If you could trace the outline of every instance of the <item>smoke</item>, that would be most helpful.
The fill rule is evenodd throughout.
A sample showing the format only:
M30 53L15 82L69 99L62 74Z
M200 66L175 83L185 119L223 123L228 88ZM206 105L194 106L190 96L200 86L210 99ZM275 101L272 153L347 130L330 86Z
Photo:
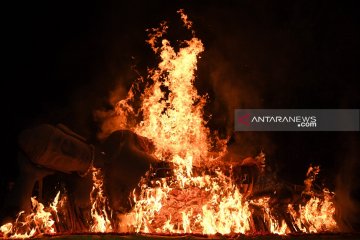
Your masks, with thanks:
M268 107L264 103L264 95L267 91L267 82L273 80L267 76L273 75L268 73L266 65L272 65L272 61L266 62L269 59L268 52L259 51L263 46L261 33L255 33L246 26L242 27L238 25L239 21L234 15L228 16L228 8L213 8L209 7L203 14L203 18L198 22L194 21L197 33L204 42L205 47L205 51L199 62L198 82L196 84L199 89L205 89L209 96L208 104L206 107L206 114L211 115L209 123L210 128L220 131L220 137L226 138L231 137L231 145L228 149L240 158L257 155L262 149L266 154L270 154L274 151L275 147L270 140L268 133L252 132L234 132L234 115L235 109L255 109ZM271 43L266 43L271 46Z
M107 102L109 109L104 108L100 109L94 111L94 118L97 123L100 124L100 130L97 135L99 139L103 139L109 135L115 130L124 129L126 128L126 120L127 116L123 114L116 114L114 110L117 103L121 100L126 98L128 93L124 86L123 81L119 81L117 85L114 90L110 91Z
M255 83L251 84L250 81L251 76L247 76L246 71L239 69L232 63L228 60L224 59L224 56L214 48L209 50L210 52L206 58L210 59L210 61L206 62L209 66L209 84L211 85L212 95L209 102L209 111L212 116L211 122L215 129L219 128L220 132L223 131L221 135L225 137L231 137L231 143L228 150L241 158L257 155L262 149L266 153L270 153L273 151L273 147L266 133L246 132L234 132L234 115L235 109L258 108L262 108L261 98L260 94L262 90L254 88Z
M360 202L359 196L356 196L356 192L358 194L360 187L360 180L358 172L360 168L359 157L359 151L358 146L360 146L359 136L352 135L351 137L345 138L346 145L344 153L343 155L339 156L340 161L337 163L340 167L339 171L336 177L336 198L337 220L341 230L346 231L359 231L360 221L359 217L360 211Z

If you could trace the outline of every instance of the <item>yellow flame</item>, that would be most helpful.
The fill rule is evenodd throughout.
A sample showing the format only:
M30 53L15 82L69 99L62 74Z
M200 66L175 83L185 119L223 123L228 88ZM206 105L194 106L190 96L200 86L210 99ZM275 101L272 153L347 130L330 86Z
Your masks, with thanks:
M270 197L263 197L250 201L251 203L252 204L262 208L263 212L263 218L264 222L268 225L268 231L274 234L283 235L287 234L288 228L288 227L284 220L280 220L275 217L272 213L271 207L269 205Z
M195 36L195 32L191 29L192 23L182 9L178 11L186 28L192 31L192 39L183 42L176 52L168 39L161 39L166 32L168 28L165 22L158 28L151 29L148 42L155 53L159 55L161 60L157 67L149 71L152 84L148 85L141 97L142 101L141 110L143 121L131 130L152 140L156 147L154 155L159 159L173 164L173 177L165 179L158 180L154 186L148 186L144 180L141 185L141 194L133 196L135 204L134 208L125 218L130 220L127 224L127 231L132 231L149 233L191 233L214 234L248 233L252 230L250 226L252 215L249 205L249 201L244 198L233 181L219 170L213 175L202 174L201 176L193 176L193 166L205 166L226 151L226 145L220 144L219 153L214 155L209 153L210 145L210 133L203 116L203 108L206 103L206 96L200 96L194 86L195 76L199 54L204 51L204 47L200 39ZM257 204L263 208L264 219L271 233L285 234L290 230L284 220L277 219L271 212L267 199L258 199ZM319 169L315 167L307 172L306 190L310 190L312 183ZM313 205L311 201L307 204L307 208Z
M259 207L269 232L282 235L290 231L289 227L283 219L277 219L269 203L270 196L251 200L245 198L232 178L223 173L220 168L208 173L194 174L194 167L207 166L215 162L227 151L224 142L212 135L206 126L203 109L206 103L206 96L200 96L194 86L198 57L204 50L203 44L192 29L192 23L182 9L178 11L186 28L192 31L192 38L181 43L180 49L175 50L168 39L161 39L169 27L163 21L159 28L150 29L147 42L161 60L157 67L148 73L151 81L142 94L140 112L143 119L137 126L129 126L129 115L138 115L130 103L134 98L135 84L131 87L126 98L116 103L114 112L118 126L114 129L112 124L104 126L105 131L128 128L153 141L155 145L154 157L173 165L173 176L165 178L159 178L150 183L144 177L140 183L140 194L133 190L132 197L135 205L130 213L119 215L115 231L130 232L159 233L228 234L254 232L251 204ZM304 205L288 205L288 213L293 219L293 227L307 233L336 230L337 225L333 217L335 209L332 201L333 195L325 190L323 199L314 196L312 185L319 171L319 167L309 167L303 193L312 196ZM22 211L14 223L7 223L0 227L0 231L5 237L20 238L32 237L40 233L55 233L55 228L52 213L56 215L58 222L57 209L59 202L59 192L48 210L34 198L31 199L34 211L26 217ZM89 231L94 232L112 232L115 225L103 185L103 177L101 169L92 167L93 188L90 194L92 220ZM210 153L212 138L216 139L219 145L217 153ZM19 219L25 219L24 223Z
M52 234L56 233L55 222L53 215L57 216L57 209L58 201L60 194L60 190L49 207L45 208L43 204L37 201L35 197L31 197L32 208L32 212L26 215L24 211L19 211L17 218L14 223L6 223L0 227L0 231L4 237L9 238L29 238L41 233L46 234Z
M160 56L162 60L159 64L159 68L154 70L151 78L155 82L150 87L146 89L143 95L142 111L144 119L135 130L139 134L153 140L156 144L156 149L155 156L161 159L175 162L182 167L186 168L188 174L192 165L201 164L201 157L206 158L208 150L208 130L204 125L203 114L202 109L205 103L205 97L198 96L197 91L193 85L195 78L195 73L198 54L203 51L203 46L200 40L193 37L190 41L186 41L187 46L182 48L177 52L171 47L170 43L167 39L162 40L162 44L160 52ZM168 91L168 96L160 89L164 86Z
M281 221L279 225L279 221L271 217L270 220L270 232L274 234L283 235L285 235L288 227L284 220Z
M323 194L324 199L320 199L320 198L316 196L312 189L313 182L320 171L320 167L310 165L306 174L306 178L304 182L305 188L303 194L310 197L310 198L305 205L298 205L298 209L297 212L292 204L288 204L288 211L292 216L294 220L294 224L303 232L311 233L315 233L323 231L333 231L338 230L337 224L334 218L335 211L335 207L333 201L333 196L336 195L325 188L323 190Z
M92 190L90 194L90 200L92 205L91 212L91 216L93 221L90 227L90 232L109 232L113 231L111 222L109 216L110 209L108 204L108 200L104 193L103 184L103 176L100 168L92 167L92 174L93 186Z
M199 96L194 85L197 62L200 53L204 51L203 42L194 36L189 40L183 42L183 46L176 52L167 39L162 39L160 47L155 47L159 37L163 36L167 28L163 23L160 28L154 29L148 41L154 51L159 54L161 60L157 68L150 71L152 84L146 88L142 96L142 107L143 121L135 128L135 132L154 141L156 148L154 155L159 159L173 163L174 178L161 180L156 183L156 187L149 187L144 183L141 188L141 193L138 197L134 197L135 205L131 214L135 215L133 224L135 232L148 232L165 233L169 232L184 233L202 233L207 234L240 232L244 233L250 229L249 222L250 211L236 186L219 171L215 178L208 175L198 176L193 176L193 166L199 166L206 164L215 158L209 154L210 133L203 118L203 108L206 102L206 96ZM203 198L198 201L193 199L188 203L181 201L187 187L191 191L203 192L203 196L194 196ZM183 11L179 11L186 28L191 29L191 23Z
M298 205L299 210L297 211L295 210L293 205L289 204L288 208L289 212L295 220L296 225L301 231L309 233L316 233L324 231L334 231L338 230L337 224L334 218L335 211L335 207L333 203L332 198L329 192L325 190L324 193L324 200L314 196L310 198L304 206Z

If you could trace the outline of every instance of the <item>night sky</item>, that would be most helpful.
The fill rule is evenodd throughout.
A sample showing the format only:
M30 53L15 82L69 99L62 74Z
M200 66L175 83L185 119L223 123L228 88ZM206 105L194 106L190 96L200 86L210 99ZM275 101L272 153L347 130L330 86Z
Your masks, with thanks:
M73 1L57 1L17 3L3 8L6 18L5 27L2 31L4 72L2 78L2 122L4 140L1 173L1 187L5 188L9 181L13 181L17 174L16 155L16 137L21 130L33 124L45 122L52 123L62 122L78 133L94 141L98 124L93 121L93 110L109 108L109 93L117 88L128 89L139 73L146 77L146 67L155 67L157 59L145 42L147 37L145 29L158 26L163 19L169 22L170 29L167 37L175 44L191 36L182 26L176 11L183 8L193 22L196 35L204 42L205 50L199 62L197 85L200 93L208 92L210 100L205 113L214 115L209 124L216 129L226 128L223 132L231 133L231 115L236 108L359 108L360 104L358 83L359 79L359 14L354 1L254 1L250 0L226 1L174 1L101 1L80 3ZM350 195L358 197L359 183L359 154L360 138L357 132L272 132L266 133L243 133L244 148L254 151L265 150L269 162L283 179L301 185L309 163L320 164L324 170L321 176L333 188L337 180L349 187Z

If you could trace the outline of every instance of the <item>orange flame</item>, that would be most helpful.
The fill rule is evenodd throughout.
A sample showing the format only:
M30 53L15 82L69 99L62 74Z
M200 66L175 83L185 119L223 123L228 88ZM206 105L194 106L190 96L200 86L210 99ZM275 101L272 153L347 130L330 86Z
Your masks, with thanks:
M127 215L127 219L133 219L135 222L130 223L127 230L139 232L168 233L196 233L211 234L220 233L224 234L233 233L244 233L250 229L249 223L250 211L247 203L231 180L220 171L216 172L217 176L193 176L192 166L201 166L216 158L209 154L210 132L203 119L203 108L206 102L206 96L199 96L194 86L196 66L199 55L204 49L202 42L194 36L189 40L183 42L183 46L176 52L168 40L162 39L160 47L156 47L155 43L159 42L157 38L163 36L167 28L162 24L153 34L149 34L149 42L154 52L159 54L161 61L156 69L150 71L151 78L153 84L146 88L142 96L142 107L143 121L135 128L135 132L154 141L156 148L154 155L159 159L173 163L174 178L156 181L156 187L150 187L143 183L141 187L141 194L134 197L135 205L133 211ZM183 11L179 11L186 27L191 29L191 23ZM194 194L194 200L184 195L196 192L201 195L198 203ZM180 198L187 198L190 202L186 203Z
M142 111L144 119L135 130L139 134L153 140L156 144L156 149L155 156L161 159L173 162L181 166L181 172L189 176L193 164L200 164L202 156L205 159L208 151L208 130L205 126L202 116L205 97L198 96L197 91L193 85L198 54L203 51L203 46L200 40L193 37L190 41L186 41L187 46L182 48L177 52L171 47L170 43L167 39L162 40L162 45L160 49L160 56L162 60L159 64L158 69L153 70L151 78L155 83L146 89L143 95ZM168 96L160 89L164 87L168 89Z
M275 217L272 213L271 207L269 205L270 197L263 197L255 200L250 200L251 204L255 205L262 208L263 212L263 216L264 222L268 225L267 227L269 231L270 232L274 234L283 235L287 233L288 227L284 220L280 220Z
M294 220L294 224L303 232L310 233L316 233L326 231L337 231L338 227L336 222L334 218L335 211L335 207L333 201L333 193L330 193L328 190L324 189L324 199L314 196L309 199L304 206L299 205L297 212L293 205L289 203L288 210Z
M43 204L38 202L35 197L31 197L32 209L32 213L25 216L25 212L23 211L19 212L18 216L14 223L6 223L0 227L0 231L4 237L9 238L29 238L41 233L46 234L53 234L56 232L55 225L55 220L53 219L53 215L57 215L57 207L60 194L60 190L49 207L45 208Z
M93 186L92 190L90 194L90 200L92 205L91 212L91 216L93 221L90 227L90 232L112 232L112 227L111 222L109 216L110 209L108 204L108 200L104 193L103 184L103 178L102 174L101 169L92 167L92 174Z
M177 52L167 39L158 40L166 33L167 27L163 22L159 28L152 29L148 42L155 53L159 55L161 60L157 68L149 71L152 84L147 87L141 97L142 101L141 112L144 120L132 130L139 134L153 140L156 148L154 155L161 160L171 162L174 166L172 178L166 178L156 181L155 186L148 186L144 180L141 184L141 192L138 196L133 194L135 205L131 213L120 217L126 220L125 231L130 231L150 233L191 233L214 234L247 233L251 231L252 214L249 205L249 201L244 198L237 187L230 178L224 175L220 170L216 171L216 177L205 174L198 176L193 176L193 166L200 166L207 165L212 161L226 152L226 145L220 145L221 150L215 155L209 154L210 144L210 133L203 118L203 108L206 103L206 96L199 96L194 86L196 66L200 53L204 51L204 47L200 39L196 38L193 30L191 39L183 42ZM264 222L266 222L271 233L284 234L290 231L284 220L276 219L268 203L269 198L257 199L256 205L263 207ZM308 171L305 191L310 191L312 183L319 170L315 167ZM181 9L180 14L186 28L191 30L192 23ZM333 206L326 204L326 199L321 208L326 208L327 217L332 218ZM297 219L309 219L309 213L305 214L305 210L301 210ZM311 199L306 205L304 209L315 208ZM320 218L315 211L313 218ZM133 97L131 89L129 96ZM120 229L124 229L123 223ZM315 224L314 228L320 228Z
M178 11L186 28L192 31L192 38L181 43L181 47L176 51L167 39L161 39L166 32L168 27L164 21L159 28L150 29L148 43L161 60L157 67L149 72L151 82L141 96L142 103L140 110L142 121L136 126L128 126L128 115L138 115L129 102L134 98L135 86L130 89L127 97L116 104L114 114L119 117L117 129L130 128L138 134L151 139L155 145L154 157L170 163L173 167L173 177L159 178L150 184L145 176L140 183L140 193L136 194L134 189L132 196L135 205L130 213L118 216L118 227L113 221L112 213L103 186L103 176L100 168L91 167L93 187L90 194L92 222L89 231L94 232L109 232L113 231L153 233L173 233L216 234L250 233L255 231L253 224L253 210L250 205L259 207L263 218L269 232L282 235L291 231L284 219L277 219L269 203L271 197L266 197L250 200L241 194L240 190L233 180L218 168L211 175L205 172L199 175L193 173L194 167L207 166L219 160L227 150L224 142L218 141L218 152L210 153L212 138L218 139L206 126L203 109L206 103L206 96L200 96L194 85L198 57L204 50L203 44L192 29L192 23L184 12ZM288 205L288 213L293 219L293 227L307 233L337 230L337 225L333 217L335 208L332 202L333 194L324 190L324 199L313 195L312 185L319 171L319 167L311 167L308 171L303 194L311 195L310 199L303 205ZM35 198L31 199L35 211L25 217L25 222L19 221L24 217L21 211L15 223L7 223L0 227L0 231L5 237L22 238L31 237L41 233L55 233L53 213L57 215L59 192L47 211ZM104 128L112 128L111 124Z
M295 226L303 232L310 233L315 233L323 231L334 231L338 230L337 224L334 218L335 211L335 207L333 201L333 197L335 194L326 189L327 188L323 189L323 200L316 196L312 189L313 182L320 171L320 167L310 165L306 175L307 177L304 182L305 186L303 193L305 195L310 196L310 198L305 205L298 205L296 211L294 206L291 204L288 205L288 210L292 217L293 217Z
M338 230L337 224L333 217L335 212L335 208L331 200L326 198L322 200L316 197L313 197L307 202L305 206L299 206L299 210L297 213L294 209L293 205L289 204L289 211L295 220L296 226L302 231L308 233L316 233L324 231L334 231Z

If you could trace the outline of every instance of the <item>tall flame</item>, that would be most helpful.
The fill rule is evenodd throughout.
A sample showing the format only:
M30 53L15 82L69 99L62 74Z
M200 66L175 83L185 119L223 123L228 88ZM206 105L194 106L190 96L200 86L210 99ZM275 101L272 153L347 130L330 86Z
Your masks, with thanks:
M90 200L92 205L91 210L91 216L93 221L90 227L91 232L112 232L112 227L109 215L110 209L108 204L108 200L104 193L103 182L103 177L101 169L92 167L92 174L93 186L92 190L90 194Z
M206 103L206 96L200 96L194 86L195 76L199 54L204 51L203 43L194 34L190 40L184 41L177 52L167 39L162 39L160 48L155 45L166 31L167 26L163 24L157 29L151 29L155 32L149 34L150 40L148 40L154 52L159 55L161 60L157 68L150 71L151 85L146 88L142 96L142 107L143 121L133 130L137 133L154 141L156 148L154 155L159 159L173 163L173 178L155 182L155 187L150 187L144 182L141 187L141 193L138 197L134 195L135 207L129 215L133 215L134 222L129 227L138 232L174 233L195 233L212 234L219 233L228 234L234 232L244 233L250 229L249 222L250 211L246 202L233 182L220 171L216 171L216 176L205 175L201 176L193 176L193 166L206 165L215 158L209 154L210 134L203 117L203 108ZM191 23L181 9L180 14L185 26L191 30Z
M134 195L135 205L132 212L126 215L128 226L127 231L158 233L191 233L214 234L247 233L251 231L252 214L249 205L249 201L244 198L233 181L218 169L214 175L208 175L204 173L200 176L193 176L193 166L207 166L215 157L209 153L210 145L210 132L203 119L203 108L206 103L206 96L199 96L194 86L196 66L200 53L204 51L204 47L200 39L196 38L193 30L191 40L183 41L178 51L173 48L167 39L158 40L166 33L167 28L166 23L162 23L159 28L152 29L148 42L155 53L159 55L161 60L157 68L149 71L152 84L146 88L141 98L142 102L141 112L143 116L143 121L133 129L137 133L150 139L155 143L156 149L154 155L159 159L173 163L173 177L159 180L151 186L147 185L146 181L142 181L140 195ZM285 234L290 231L285 221L277 219L273 214L267 200L257 202L263 210L264 220L268 225L268 231L278 234ZM319 169L315 167L307 173L306 191L310 191L312 183ZM179 12L186 28L190 30L192 25L184 11L180 10ZM305 207L306 210L315 204L309 201ZM300 210L301 217L296 219L305 219L304 210ZM324 201L326 208L334 209L334 206L328 204ZM326 211L327 217L333 218L332 212ZM219 155L226 151L226 145Z
M251 200L241 193L239 186L215 164L226 151L225 143L217 140L219 150L215 153L211 152L213 139L217 139L206 126L203 109L206 103L206 96L200 96L194 86L198 57L204 50L203 44L192 29L192 23L182 9L178 11L186 28L192 32L192 39L181 42L179 50L175 50L168 39L162 39L168 28L165 22L161 23L159 28L150 29L147 42L161 60L157 67L149 71L149 83L141 96L141 105L139 114L131 104L135 96L136 86L132 86L127 97L115 105L114 116L119 115L117 129L129 128L138 134L151 139L155 146L154 156L159 160L168 162L172 167L173 174L169 177L158 177L152 181L147 177L155 173L151 171L139 182L140 192L133 191L132 196L134 203L133 209L129 213L120 215L115 223L103 186L103 176L100 168L91 167L93 186L90 196L92 220L88 231L95 232L105 232L120 231L124 232L167 233L219 234L248 233L257 231L254 222L255 208L265 224L265 229L269 232L282 235L294 230L308 233L337 230L337 225L334 219L335 208L332 201L333 194L325 190L322 198L313 192L312 185L320 169L311 166L308 171L302 198L309 200L301 204L293 204L285 205L289 222L277 217L268 197L261 197ZM50 207L46 208L34 198L31 199L34 210L29 216L20 211L16 223L7 223L0 227L0 232L6 237L22 238L35 236L40 233L55 233L54 214L59 222L57 211L59 192ZM138 125L128 124L130 115L142 116L142 120ZM210 173L198 170L210 165L213 167ZM111 124L104 126L106 131L113 130Z
M144 118L140 125L134 130L139 134L155 141L157 147L155 154L158 158L176 163L187 170L194 164L201 164L201 157L206 158L208 150L208 129L204 126L203 113L203 107L205 103L205 97L201 97L197 94L197 90L193 85L198 55L204 50L202 42L198 38L194 37L190 40L183 43L187 45L176 52L167 40L163 38L161 47L154 51L160 54L161 60L157 68L151 71L151 77L153 84L147 88L142 96L143 102L141 108ZM151 36L156 37L158 33Z

